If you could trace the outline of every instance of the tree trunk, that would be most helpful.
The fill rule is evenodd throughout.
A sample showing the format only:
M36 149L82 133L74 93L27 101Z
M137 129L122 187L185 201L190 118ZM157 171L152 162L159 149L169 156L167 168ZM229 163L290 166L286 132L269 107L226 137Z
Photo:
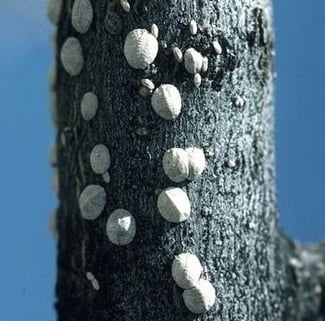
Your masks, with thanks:
M58 168L60 205L57 211L58 250L57 303L58 321L127 321L155 320L159 321L212 320L233 321L324 320L325 245L303 248L287 240L280 232L277 219L274 183L273 117L273 39L271 6L267 0L224 0L130 1L131 12L124 11L119 1L92 0L94 14L89 30L82 32L71 23L73 0L64 1L60 11L56 41L57 78L55 82ZM216 291L216 302L207 313L195 314L189 311L182 298L183 289L179 288L172 278L171 267L175 256L184 252L195 254L205 268L204 278L209 279ZM163 172L162 161L165 151L174 147L185 148L194 146L204 150L207 166L200 176L191 181L175 183ZM159 27L159 51L153 65L143 70L131 68L123 53L124 42L129 32L138 28L150 30L152 23ZM172 84L180 91L183 105L180 115L172 120L165 120L153 111L150 95L144 97L141 82L145 77L151 79L157 87L163 84ZM186 192L191 203L191 216L182 223L169 223L160 214L156 204L159 193L167 187L179 187ZM128 210L135 217L136 233L133 242L119 247L109 240L106 233L106 223L112 212L120 208ZM97 219L89 220L82 218L79 201L82 191L91 184L101 185L106 193L105 208ZM209 59L208 71L201 73L202 83L198 88L193 84L193 77L173 55L175 45L184 52L191 46ZM80 73L72 76L62 62L62 48L69 36L80 40L84 62ZM94 172L89 160L92 149L97 143L108 146L111 158L109 183ZM80 110L82 98L89 91L98 96L99 107L93 119L85 120ZM191 20L196 21L199 27L197 34L188 28ZM223 51L212 45L217 40Z

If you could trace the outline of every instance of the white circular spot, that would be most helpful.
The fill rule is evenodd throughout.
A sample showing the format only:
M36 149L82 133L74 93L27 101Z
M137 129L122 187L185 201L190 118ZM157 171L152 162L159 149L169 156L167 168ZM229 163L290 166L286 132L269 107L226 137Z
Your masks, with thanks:
M103 187L99 185L87 185L81 193L79 197L79 207L81 212L81 216L85 219L90 220L94 220L99 217L104 209L106 202L106 193Z
M179 92L177 88L170 84L163 84L154 90L153 94L151 98L151 103L154 110L159 116L166 120L172 120L176 118L180 114L182 106L182 100Z
M111 159L110 154L108 149L105 145L101 144L97 144L92 150L90 156L90 162L92 170L97 174L103 174L107 171L110 166L111 162Z
M179 148L172 148L168 150L164 153L163 160L163 169L168 178L175 182L181 182L185 180L188 176L189 172L188 163L188 156L187 152L183 149Z
M80 42L77 38L72 37L68 37L70 38L67 38L63 45L61 49L61 53L60 55L62 64L64 68L69 75L74 76L78 75L81 71L84 64L82 49Z
M135 220L132 214L128 211L124 209L117 209L109 216L106 227L107 236L111 242L117 245L126 245L130 243L134 238L136 231L136 227Z
M126 38L124 46L124 54L127 60L128 64L132 67L136 69L144 69L154 61L158 52L158 43L156 38L150 33L144 29L137 29L130 31Z
M172 49L174 57L175 58L177 62L181 63L183 60L183 54L180 48L176 47L175 47Z
M203 56L197 51L193 48L190 48L186 50L184 56L184 61L185 69L190 73L195 74L200 72L202 68L203 60Z
M189 175L187 179L192 180L201 175L206 165L205 156L203 150L199 148L194 147L190 147L185 149L188 155L189 165Z
M183 296L184 302L187 308L192 312L196 314L201 314L206 312L211 309L215 302L216 296L215 290L212 284L208 281L204 279L200 279L191 289L187 289L183 292Z
M86 277L89 281L93 281L95 278L94 274L92 272L88 272L86 273Z
M102 174L102 177L105 183L108 183L106 184L110 183L111 179L110 175L108 171L106 171L106 172Z
M191 20L190 25L189 23L189 28L191 35L195 35L196 34L198 29L197 22L195 20Z
M203 271L203 268L198 258L194 255L190 253L182 253L177 255L174 260L172 264L172 276L174 280L178 286L184 289L188 289L194 286L194 285L200 278Z
M127 0L120 0L120 4L123 10L127 12L130 12L131 9L130 4Z
M88 0L75 0L73 5L71 18L72 24L76 31L83 34L87 32L88 31L93 20L93 8L91 2Z
M202 79L200 74L198 73L196 73L193 78L193 80L195 87L198 87L196 88L200 87Z
M151 29L151 31L152 35L156 38L158 38L159 30L158 26L156 24L152 24Z
M151 80L146 78L147 79L142 79L141 81L142 85L150 90L154 90L155 86L154 84Z
M222 48L218 40L214 40L212 43L212 45L216 54L219 55L222 53Z
M88 121L92 119L96 114L98 109L98 99L96 95L92 92L89 92L85 94L82 99L80 109L81 107L81 114L84 120Z
M158 197L157 206L160 213L164 219L170 222L174 223L178 223L186 220L189 218L191 210L191 205L187 195L182 189L173 187L169 187L161 192Z
M245 101L243 97L242 96L238 96L235 98L235 102L234 102L236 107L243 107L245 105Z

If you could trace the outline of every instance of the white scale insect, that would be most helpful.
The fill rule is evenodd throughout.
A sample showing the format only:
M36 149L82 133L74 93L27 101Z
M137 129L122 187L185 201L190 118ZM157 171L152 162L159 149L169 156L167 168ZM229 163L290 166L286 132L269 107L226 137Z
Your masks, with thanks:
M245 105L245 101L243 97L239 95L235 98L235 99L234 103L236 107L243 107Z
M180 148L171 148L165 152L162 162L164 172L168 177L171 180L176 183L184 181L188 176L189 175L188 156L187 152L184 149Z
M214 304L216 299L215 289L209 281L202 278L204 270L198 258L194 255L190 253L182 253L176 256L172 264L172 276L177 285L183 289L184 289L183 296L184 302L187 308L192 312L196 314L201 314L209 311Z
M94 220L98 218L103 211L106 204L106 193L103 187L99 185L92 184L85 187L81 193L79 197L79 206L82 217L87 220Z
M89 121L94 118L97 112L98 108L98 99L97 95L92 92L88 92L83 96L80 107L81 114L83 118L85 121Z
M130 12L131 8L130 3L126 0L120 0L120 4L122 8L125 12Z
M222 53L222 48L218 40L214 40L212 43L212 45L216 54L219 55Z
M175 223L179 223L184 221L188 219L190 215L191 211L191 205L188 197L186 193L182 189L175 187L169 187L164 190L159 194L157 202L157 206L160 213L164 219L170 222Z
M157 25L156 24L152 24L151 29L151 31L152 35L156 38L158 38L159 33L159 29Z
M87 281L88 279L91 283L93 287L96 291L99 291L100 290L100 286L98 280L97 280L92 272L87 272L86 275Z
M158 42L156 38L150 33L145 29L134 29L128 34L125 40L124 47L124 54L126 59L128 63L132 68L139 69L144 69L153 62L157 55L158 51Z
M200 87L202 79L200 74L198 73L196 73L193 78L193 82L195 87L198 87L196 88Z
M197 51L193 48L190 48L186 50L184 56L184 62L185 68L189 73L194 74L198 73L201 71L203 62L203 56Z
M194 147L190 147L185 149L177 148L172 148L166 151L163 157L163 169L168 178L175 182L181 182L187 179L192 180L201 175L205 168L206 164L205 156L203 150L199 148Z
M86 33L89 29L93 20L93 18L94 14L92 5L90 1L88 0L75 0L73 4L71 18L72 25L76 31L82 34Z
M175 46L172 50L174 57L176 60L176 61L180 63L183 62L183 54L180 48L176 47Z
M196 314L201 314L206 312L210 310L215 303L216 297L215 289L212 284L208 281L204 279L200 279L192 288L184 290L183 295L184 302L187 308L192 312Z
M155 88L155 86L153 82L149 79L142 79L141 81L142 85L151 91L153 91Z
M151 98L151 103L154 110L160 117L166 120L172 120L176 118L180 114L182 106L182 99L178 90L174 85L168 84L163 84L156 88Z
M177 255L174 260L172 264L172 276L174 280L178 286L184 289L188 289L194 286L199 280L203 271L203 268L198 258L194 255L190 253L182 253Z
M62 64L67 73L71 76L75 76L79 75L83 67L84 63L82 49L80 41L77 38L73 37L68 37L62 46L60 56Z
M106 227L106 231L108 238L113 244L121 246L131 243L135 236L136 232L136 227L135 220L132 214L128 211L124 209L116 209L109 217L107 221Z
M198 30L197 22L195 20L191 20L189 26L189 28L191 35L196 35L196 34Z
M189 174L187 179L192 180L201 175L206 166L206 162L204 153L202 149L195 147L189 147L185 149L188 155L189 167Z
M97 174L103 174L109 169L111 162L111 158L110 153L107 147L103 144L98 144L96 145L95 145L90 154L90 164L93 171Z

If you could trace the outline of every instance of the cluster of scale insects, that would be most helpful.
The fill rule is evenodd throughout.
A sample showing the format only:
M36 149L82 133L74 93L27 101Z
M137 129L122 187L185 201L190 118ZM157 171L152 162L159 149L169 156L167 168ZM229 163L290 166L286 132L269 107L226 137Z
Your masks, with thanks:
M215 303L215 290L212 284L204 278L203 268L198 258L190 253L182 253L176 256L172 264L172 276L176 284L184 290L183 297L185 305L191 312L200 314L208 311ZM175 147L166 151L162 160L162 166L165 174L171 181L178 183L187 180L193 180L201 175L206 165L204 152L198 147L189 147L184 149ZM129 32L124 43L124 55L130 67L141 70L145 69L154 62L159 50L158 38L159 30L157 25L153 24L150 31L143 29L135 29ZM171 121L177 118L181 112L182 106L182 97L177 87L172 84L161 84L157 87L150 79L145 78L141 80L142 91L151 96L151 106L158 116L167 121ZM159 193L157 201L157 209L163 218L172 223L179 223L188 219L191 212L191 203L186 193L181 188L170 186ZM109 241L116 245L121 246L131 243L136 234L136 224L134 216L126 209L121 208L113 211L108 218L106 226L106 233ZM96 220L104 210L106 202L106 195L105 188L98 184L90 184L83 189L79 196L79 207L82 218L86 220ZM173 47L172 52L175 60L179 63L183 63L187 72L193 75L193 82L195 87L199 87L201 83L200 73L207 72L209 59L193 48L189 48L183 53L179 47ZM76 37L68 37L63 44L60 51L60 61L65 71L71 76L79 75L84 65L84 60L81 42ZM87 32L92 24L94 16L93 8L90 0L74 0L71 15L71 22L74 29L79 33L83 34ZM102 176L104 182L109 184L110 180L109 168L111 164L111 157L109 149L103 144L97 144L92 149L89 159L90 165L94 173ZM94 92L86 92L82 98L80 106L80 112L84 121L89 121L95 117L99 106L98 98ZM57 24L61 13L62 5L62 0L49 0L48 15L52 23ZM99 290L100 286L92 272L87 272L86 277L92 283L95 290ZM196 35L198 28L197 22L192 19L189 23L189 31L192 36ZM131 6L127 0L120 0L120 5L125 12L130 12ZM222 54L222 48L216 39L212 44L216 54ZM52 86L55 81L55 74L52 72ZM55 110L55 93L53 93L53 104ZM170 5L176 5L178 1L174 0ZM58 184L56 179L54 184L56 188ZM56 151L53 151L54 159ZM52 162L56 166L56 160Z

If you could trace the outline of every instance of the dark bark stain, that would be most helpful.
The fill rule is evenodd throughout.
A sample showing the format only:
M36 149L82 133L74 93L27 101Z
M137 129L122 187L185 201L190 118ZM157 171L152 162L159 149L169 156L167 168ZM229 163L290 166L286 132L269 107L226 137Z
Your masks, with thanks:
M212 79L212 82L211 87L216 91L220 91L222 87L222 82L224 75L224 70L221 69L221 70L216 71L214 76L210 76L210 79Z
M252 11L252 22L251 20L252 25L251 29L247 34L247 39L249 47L258 46L263 46L267 44L270 39L270 28L268 24L268 19L266 18L265 11L261 8L254 8Z
M269 45L271 46L266 46L261 53L258 60L258 65L259 77L260 81L263 86L267 84L268 81L271 76L272 75L271 70L273 70L272 64L273 64L272 48L272 44Z
M324 279L321 285L321 299L319 311L319 315L323 316L323 320L325 320L325 281Z
M106 30L110 35L115 36L121 33L123 29L123 21L119 14L111 9L113 8L108 7L107 10L105 17L104 24Z
M227 52L226 55L225 59L224 68L227 70L225 71L230 71L230 72L234 71L237 66L237 60L235 54L231 52Z

